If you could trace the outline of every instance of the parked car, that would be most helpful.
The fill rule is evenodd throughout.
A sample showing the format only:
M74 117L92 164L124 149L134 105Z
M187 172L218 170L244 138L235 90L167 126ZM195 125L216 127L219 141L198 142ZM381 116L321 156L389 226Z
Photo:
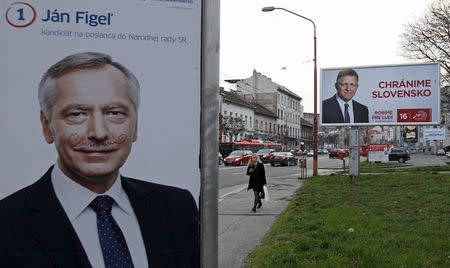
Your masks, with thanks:
M347 150L343 149L333 149L329 151L329 158L332 159L337 158L346 157L350 154L349 153Z
M444 149L440 149L437 151L437 155L440 156L442 156L446 155L446 151L445 153Z
M226 166L231 165L247 165L253 152L250 150L235 150L237 151L232 151L224 160L225 167Z
M269 163L270 157L275 150L273 149L261 149L256 152L256 153L259 157L262 162L265 163Z
M314 150L309 150L307 153L307 157L313 157L314 155Z
M279 165L282 166L298 165L298 161L297 159L292 153L288 152L273 152L271 158L270 157L270 162L271 166Z
M408 152L408 151L405 150L400 148L392 148L389 153L389 161L398 161L399 163L403 163L408 160L410 160L410 156Z
M218 154L218 161L219 165L222 165L223 161L223 158L220 152Z

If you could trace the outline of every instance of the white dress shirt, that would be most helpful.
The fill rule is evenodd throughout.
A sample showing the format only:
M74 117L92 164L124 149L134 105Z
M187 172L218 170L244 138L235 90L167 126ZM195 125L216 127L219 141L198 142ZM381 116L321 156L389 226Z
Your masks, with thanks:
M52 171L51 180L57 197L76 232L91 264L95 268L103 268L105 267L98 234L96 213L89 205L99 194L95 193L67 177L61 170L56 162ZM148 267L147 255L145 249L144 243L138 221L128 197L121 184L120 174L110 189L103 194L112 197L115 201L112 208L112 214L123 233L135 268Z
M344 119L345 119L345 104L347 103L348 105L348 111L350 119L350 123L354 123L354 116L353 109L352 100L351 100L348 102L346 102L342 99L336 94L336 98L338 102Z

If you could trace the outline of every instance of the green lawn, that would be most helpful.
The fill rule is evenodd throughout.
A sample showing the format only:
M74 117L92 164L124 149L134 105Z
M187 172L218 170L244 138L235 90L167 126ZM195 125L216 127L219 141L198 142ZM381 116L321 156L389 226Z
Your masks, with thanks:
M245 267L450 267L450 174L416 172L409 172L365 175L357 177L355 188L351 187L348 175L320 176L308 179L286 209L280 216L264 239L262 245L247 258Z
M381 173L392 172L430 172L437 171L435 172L450 171L450 165L440 166L435 166L415 167L409 163L387 162L378 163L370 162L362 161L364 162L360 162L360 173L378 173L383 172ZM342 174L348 174L348 161L346 164L346 171L338 171L335 173Z

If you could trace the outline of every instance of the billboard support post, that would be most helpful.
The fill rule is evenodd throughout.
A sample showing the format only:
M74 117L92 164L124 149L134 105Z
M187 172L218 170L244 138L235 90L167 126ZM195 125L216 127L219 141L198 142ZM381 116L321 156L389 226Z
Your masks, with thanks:
M349 174L351 179L352 185L353 187L355 183L355 176L359 175L360 158L359 149L359 131L358 127L350 127L350 149L349 170Z
M200 219L201 223L200 228L200 255L201 267L218 267L218 179L219 175L217 162L211 159L217 159L219 145L217 140L219 127L218 121L219 115L219 28L220 7L218 0L211 1L202 1L202 41L201 56L202 60L201 83L201 130L200 167L201 171L200 208Z

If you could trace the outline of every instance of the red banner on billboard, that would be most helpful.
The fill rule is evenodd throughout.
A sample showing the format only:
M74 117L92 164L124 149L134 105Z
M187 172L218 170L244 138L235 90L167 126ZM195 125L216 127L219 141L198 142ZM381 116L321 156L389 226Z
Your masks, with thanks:
M431 110L433 109L427 108L424 108L420 109L398 109L397 112L397 122L431 122Z

